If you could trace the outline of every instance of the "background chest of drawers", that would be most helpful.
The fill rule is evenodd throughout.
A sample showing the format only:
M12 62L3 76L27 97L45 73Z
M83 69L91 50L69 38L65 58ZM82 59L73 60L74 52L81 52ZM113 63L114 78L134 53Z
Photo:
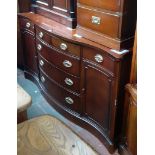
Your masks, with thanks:
M123 48L128 48L132 46L133 45L135 29L136 25L136 7L137 1L135 0L82 0L78 0L77 7L77 22L78 34L79 34L86 38L111 48L119 50Z
M34 0L32 1L31 10L34 12L45 16L52 19L69 27L74 28L76 27L76 0Z
M23 13L18 15L19 19L20 27L22 34L22 41L23 45L25 65L25 77L35 82L39 87L41 91L50 104L66 117L90 131L100 139L111 152L114 151L117 138L115 131L119 125L117 122L117 115L122 106L122 100L124 84L128 83L131 57L131 52L120 54L115 53L109 48L91 41L82 37L79 37L76 30L72 29L43 16L33 13Z

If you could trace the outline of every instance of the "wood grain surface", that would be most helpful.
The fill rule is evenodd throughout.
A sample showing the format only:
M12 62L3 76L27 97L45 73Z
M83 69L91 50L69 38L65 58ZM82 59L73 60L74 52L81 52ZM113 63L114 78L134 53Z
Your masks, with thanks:
M46 115L45 116L41 116L22 123L18 124L17 130L17 137L18 135L17 142L17 147L18 155L97 155L98 153L96 152L80 138L70 129L60 121L57 119L53 117Z

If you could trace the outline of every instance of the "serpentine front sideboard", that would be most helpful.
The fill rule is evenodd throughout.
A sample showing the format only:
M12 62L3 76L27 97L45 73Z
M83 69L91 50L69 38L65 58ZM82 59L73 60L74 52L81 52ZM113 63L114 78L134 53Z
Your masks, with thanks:
M24 69L25 77L35 82L38 86L44 96L50 104L64 116L91 132L103 142L110 152L114 152L119 136L119 129L121 121L121 115L123 107L124 86L129 80L130 69L132 52L132 48L116 50L98 43L88 38L85 38L78 34L79 29L73 29L70 27L42 15L32 12L26 13L19 13L18 16L21 32L24 55Z

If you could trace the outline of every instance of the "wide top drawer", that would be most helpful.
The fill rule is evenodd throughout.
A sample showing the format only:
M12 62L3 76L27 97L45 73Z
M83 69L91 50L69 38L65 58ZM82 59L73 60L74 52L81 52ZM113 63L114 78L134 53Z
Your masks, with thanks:
M91 9L84 7L79 6L77 9L78 14L77 18L78 24L80 27L88 28L87 29L96 31L96 32L109 36L113 38L119 38L119 28L120 16L116 14L111 14L104 12L98 11L94 9Z
M24 29L34 32L34 24L28 19L27 18L19 17L19 22L21 30L22 29Z
M120 10L120 6L121 0L78 0L78 2L84 4L84 5L88 5L93 7L97 7L103 9L105 9L113 11L119 11Z
M68 52L72 54L80 57L80 46L65 40L51 34L48 33L50 32L45 32L47 31L41 28L37 27L36 28L36 33L37 37L43 40L43 41L51 46L55 47L60 50L66 52Z

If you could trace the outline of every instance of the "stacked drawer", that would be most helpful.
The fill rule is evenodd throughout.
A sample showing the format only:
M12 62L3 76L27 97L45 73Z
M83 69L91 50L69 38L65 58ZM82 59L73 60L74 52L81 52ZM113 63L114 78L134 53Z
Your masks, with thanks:
M78 34L79 34L86 38L99 43L103 45L112 48L121 50L120 49L120 43L121 45L122 46L126 46L124 42L128 40L129 41L134 35L136 24L136 0L83 0L78 0L77 11L77 22ZM94 36L95 34L95 37L91 37L89 36Z
M59 38L50 34L46 31L40 28L41 27L36 27L36 47L38 52L38 56L40 72L40 78L41 82L44 87L49 93L53 97L58 101L58 103L62 104L78 112L80 112L80 63L80 47L65 40Z

